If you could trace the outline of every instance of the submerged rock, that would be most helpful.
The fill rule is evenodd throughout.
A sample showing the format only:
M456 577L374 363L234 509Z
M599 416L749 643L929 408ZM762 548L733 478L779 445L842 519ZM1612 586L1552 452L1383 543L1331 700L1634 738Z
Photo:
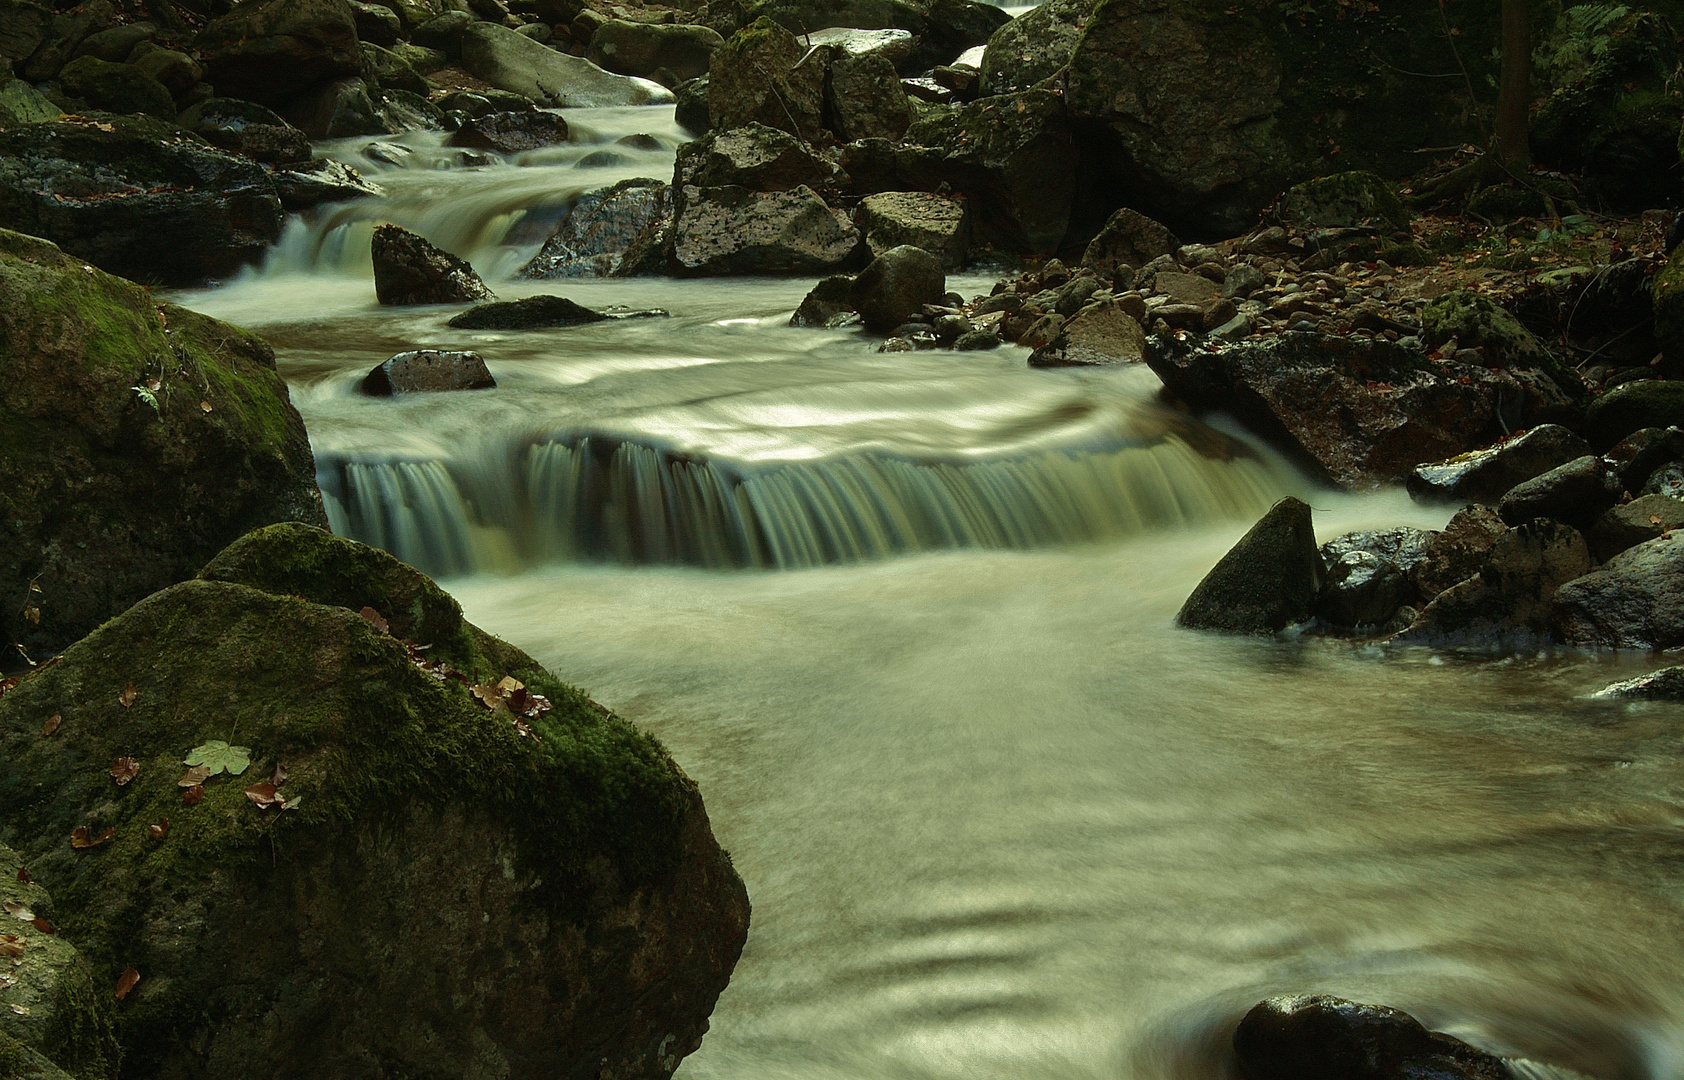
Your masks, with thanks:
M274 367L273 351L256 335L156 299L145 289L87 266L40 239L0 230L0 379L9 389L0 399L0 638L39 656L61 648L155 590L187 577L231 540L256 526L290 519L325 524L305 427Z
M1590 446L1580 436L1557 424L1541 424L1517 438L1509 439L1491 447L1466 453L1451 459L1417 466L1406 480L1406 487L1413 498L1426 501L1494 503L1513 488L1590 453Z
M497 385L478 352L465 351L419 350L396 354L370 371L360 384L360 392L372 396L390 396L395 394L419 392L442 392L493 388Z
M458 605L427 578L379 551L300 526L278 526L245 536L189 581L161 591L109 622L0 699L0 812L35 878L55 894L61 934L102 971L136 970L140 979L122 1004L121 1047L137 1072L228 1080L250 1076L250 1047L323 1076L496 1074L518 1080L589 1074L660 1080L697 1046L743 944L750 910L741 882L712 836L697 789L656 742L509 646L463 621ZM237 732L229 775L212 775L186 800L178 783L191 750ZM106 770L120 756L137 761L134 781L117 789ZM107 839L83 852L66 841L78 828ZM46 713L63 717L51 737L40 735Z
M566 120L551 112L526 111L522 112L495 112L473 118L456 130L447 141L447 145L494 151L501 154L512 154L567 142L569 131Z
M1192 592L1175 619L1179 626L1233 633L1273 633L1309 619L1327 572L1316 546L1310 506L1291 496L1276 503L1215 566Z
M900 246L885 252L873 260L854 280L850 288L850 304L860 315L867 329L877 333L889 333L922 311L924 305L941 303L946 291L946 279L940 261L924 250L910 246Z
M371 243L377 299L383 305L440 304L490 300L496 298L467 262L433 245L417 234L393 225L382 225L375 229Z
M1554 616L1561 639L1569 644L1592 647L1661 650L1684 645L1684 533L1674 533L1641 543L1610 559L1603 567L1563 586L1554 597Z
M322 204L385 195L384 189L362 177L356 170L332 159L323 159L300 165L276 168L271 176L284 209L294 213Z
M564 297L551 295L544 295L478 305L452 318L447 324L451 328L485 330L518 330L562 327L606 320L609 315L582 306Z
M1234 1032L1233 1044L1243 1080L1403 1080L1416 1077L1437 1080L1506 1080L1509 1074L1501 1059L1449 1036L1430 1031L1407 1013L1385 1006L1363 1004L1329 996L1273 996L1249 1010Z

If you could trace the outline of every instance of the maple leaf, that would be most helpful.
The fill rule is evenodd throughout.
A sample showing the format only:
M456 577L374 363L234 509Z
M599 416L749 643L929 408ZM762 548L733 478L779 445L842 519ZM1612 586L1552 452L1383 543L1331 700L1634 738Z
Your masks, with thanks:
M233 746L222 740L211 740L190 750L183 762L188 765L202 765L209 768L211 777L223 771L236 776L242 774L250 764L250 747Z
M111 776L119 787L125 786L137 776L140 767L138 761L131 757L122 757L114 760L109 771Z
M124 999L133 989L140 980L141 976L135 968L127 967L119 977L116 984L115 995L118 1000Z
M138 697L138 690L133 683L129 683L121 693L118 700L121 705L126 708L131 706Z

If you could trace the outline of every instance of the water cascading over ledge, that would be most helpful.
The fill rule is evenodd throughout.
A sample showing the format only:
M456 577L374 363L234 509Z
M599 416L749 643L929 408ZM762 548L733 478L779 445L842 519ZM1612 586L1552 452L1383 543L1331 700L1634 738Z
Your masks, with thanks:
M919 460L874 453L765 465L735 464L600 435L581 435L517 447L501 462L321 460L319 478L335 531L385 549L433 575L452 575L540 562L579 561L786 569L879 559L905 553L958 548L1023 549L1098 541L1222 520L1257 516L1283 491L1283 481L1263 462L1235 445L1196 448L1176 435L1101 450L1057 451L978 461Z

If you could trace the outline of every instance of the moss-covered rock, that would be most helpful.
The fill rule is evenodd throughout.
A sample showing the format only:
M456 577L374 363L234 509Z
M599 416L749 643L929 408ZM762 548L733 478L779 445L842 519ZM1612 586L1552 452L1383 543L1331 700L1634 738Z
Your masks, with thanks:
M708 103L711 126L716 129L734 128L754 121L809 140L819 137L827 60L824 50L809 54L791 32L769 18L761 17L737 32L711 55L709 64Z
M254 335L175 305L158 303L146 290L70 258L45 241L0 229L0 381L9 389L0 399L0 635L36 654L64 646L151 592L190 576L227 543L254 527L289 518L321 523L323 516L308 439L265 343Z
M1274 505L1218 563L1197 586L1175 618L1179 626L1231 633L1273 633L1309 619L1326 576L1326 567L1317 548L1310 505L1290 496Z
M133 966L141 980L117 1009L125 1076L249 1077L252 1060L308 1062L311 1077L479 1075L665 1077L697 1044L746 936L747 896L712 837L696 789L655 741L553 677L523 653L464 622L455 604L423 576L383 554L304 526L274 526L241 539L194 580L163 590L111 621L0 699L0 822L59 905L60 932L110 978ZM188 801L178 783L189 751L213 739L249 747L250 768L204 781L202 800ZM551 702L550 711L523 717L484 686L510 677ZM243 789L274 778L285 767L278 793L292 808L263 808ZM114 757L134 758L139 775L120 788L107 772ZM78 850L70 841L75 829L109 839ZM378 603L391 632L357 613ZM52 734L41 734L46 715L62 717Z
M392 51L364 41L360 46L366 76L381 88L403 90L424 96L433 89L430 83L403 57Z
M57 119L61 114L61 110L42 94L25 82L14 78L0 83L0 126L15 124L39 123Z
M355 17L346 0L247 0L208 24L198 38L209 79L220 93L272 106L332 80L359 74L363 63L358 46Z
M1664 268L1654 277L1651 291L1654 321L1654 338L1669 362L1676 367L1684 363L1684 246L1670 254Z
M1277 205L1276 212L1283 223L1302 228L1338 228L1368 225L1396 231L1408 229L1411 217L1389 182L1372 173L1358 170L1334 174L1295 185L1284 194Z
M176 110L170 92L165 86L133 65L107 62L91 56L82 56L65 66L59 77L66 92L87 101L95 109L124 114L142 113L167 121L175 119Z
M1624 383L1595 399L1586 412L1585 432L1594 450L1603 451L1642 428L1684 426L1684 382L1645 380Z
M1574 371L1559 362L1513 314L1486 295L1461 288L1445 294L1427 305L1421 313L1421 336L1428 345L1436 348L1454 339L1461 348L1479 347L1484 353L1486 362L1494 366L1538 367L1548 372L1561 388L1576 400L1584 396L1583 384Z

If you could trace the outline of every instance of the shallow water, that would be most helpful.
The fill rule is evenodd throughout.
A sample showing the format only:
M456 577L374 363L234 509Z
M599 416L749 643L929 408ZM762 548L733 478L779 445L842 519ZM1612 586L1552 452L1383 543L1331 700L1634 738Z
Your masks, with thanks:
M1584 702L1577 696L1656 661L1567 655L1473 660L1354 648L1341 642L1234 640L1175 630L1172 615L1199 578L1274 498L1294 492L1312 500L1323 539L1354 527L1442 524L1447 515L1391 494L1355 497L1317 491L1253 442L1197 425L1157 405L1150 371L1032 372L1017 347L980 354L878 354L864 336L784 325L810 281L508 281L541 240L531 221L594 185L578 152L642 130L673 143L669 107L579 115L575 144L541 161L462 170L417 136L423 170L379 172L392 197L298 223L268 268L184 302L266 333L308 424L339 524L440 573L471 616L659 736L694 778L755 903L749 943L703 1047L679 1069L686 1080L1228 1076L1227 1038L1242 1011L1269 992L1328 992L1394 1004L1548 1077L1559 1066L1611 1080L1684 1077L1679 708ZM402 221L470 255L503 297L558 291L586 304L668 308L672 316L523 334L465 333L443 326L455 309L379 310L358 247L379 220ZM478 348L500 384L496 390L374 401L354 392L361 375L395 351L415 347ZM812 557L732 557L723 538L732 527L759 536L811 536ZM605 447L596 504L574 480L586 446ZM670 173L670 148L626 167ZM991 280L956 279L967 295Z

